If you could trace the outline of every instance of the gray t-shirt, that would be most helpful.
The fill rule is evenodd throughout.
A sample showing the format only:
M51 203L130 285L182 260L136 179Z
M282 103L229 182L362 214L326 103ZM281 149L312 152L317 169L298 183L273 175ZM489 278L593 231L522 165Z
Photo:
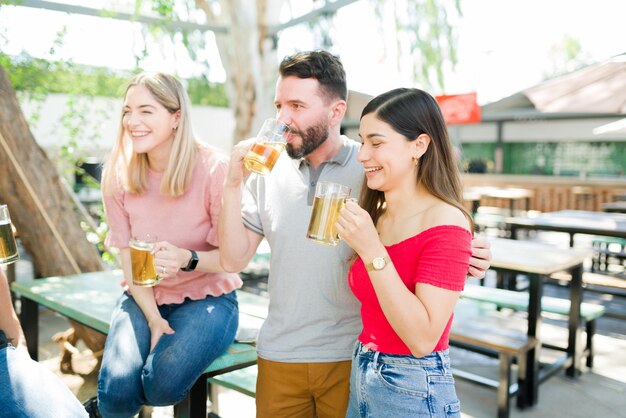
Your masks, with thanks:
M343 241L336 247L316 243L306 238L316 181L331 181L351 187L351 197L358 198L364 176L363 168L356 158L360 144L342 135L343 146L336 156L313 172L305 159L293 160L283 153L269 176L252 175L247 182L243 195L242 209L244 225L253 231L265 237L269 244L271 252L269 280L269 314L260 332L257 346L259 356L267 360L285 362L327 362L349 360L357 337L362 327L359 312L360 305L349 289L347 279L348 265L346 261L353 252Z

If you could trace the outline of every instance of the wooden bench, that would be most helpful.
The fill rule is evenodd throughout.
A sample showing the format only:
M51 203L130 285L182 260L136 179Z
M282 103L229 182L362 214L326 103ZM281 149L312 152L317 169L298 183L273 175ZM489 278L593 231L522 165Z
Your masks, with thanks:
M217 389L219 386L224 387L254 398L256 394L257 366L253 365L245 368L222 374L209 378L210 388L211 392L212 408L213 412L208 415L208 418L219 418L218 412L219 410L218 396Z
M256 392L257 366L253 365L245 368L209 378L210 382L236 391L255 398Z
M583 285L587 289L602 293L606 293L607 287L617 291L616 293L612 293L613 295L626 297L626 276L613 275L600 273L586 272L582 275ZM571 280L571 275L563 272L557 273L550 276L551 279L568 282Z
M37 360L39 305L44 306L78 322L105 334L108 333L110 317L116 302L122 292L120 285L121 270L115 270L58 277L53 277L24 282L14 282L11 287L13 291L21 297L22 306L20 316L28 344L29 351L33 359ZM208 367L194 385L186 398L174 407L175 417L198 417L207 415L206 408L209 378L256 364L256 349L253 344L235 342ZM240 308L240 323L245 324L241 329L259 327L263 321L263 310L255 306L248 306L255 295L238 293ZM257 312L258 316L245 312Z
M537 347L537 342L535 338L527 336L523 330L510 328L510 320L499 315L494 306L460 299L455 308L455 315L449 337L450 345L456 347L475 352L499 359L499 371L497 380L492 379L454 367L453 374L458 377L497 389L497 418L508 418L510 414L510 397L517 394L517 404L521 407L525 406L524 396L527 392L525 379L526 373L526 354ZM517 362L517 382L512 382L512 365Z
M211 389L213 392L211 398L214 403L214 412L220 408L217 402L218 397L216 391L216 386L221 386L255 398L256 392L257 366L253 365L245 368L214 376L209 378L209 382L212 384ZM238 299L240 312L256 318L266 318L268 313L269 298L264 297L247 292L238 292ZM240 323L238 334L244 335L248 334L245 323ZM213 418L218 417L214 413ZM258 331L258 328L252 330L254 333L254 330Z
M626 298L626 276L622 273L618 275L614 275L606 273L590 272L584 272L582 276L583 286L586 291L610 296ZM550 276L550 279L556 280L560 283L566 283L571 281L571 275L565 272L559 272ZM607 310L604 315L608 317L626 320L626 313Z
M490 303L500 308L510 308L519 311L528 311L529 299L527 293L503 289L474 285L466 285L464 290L461 295L462 299ZM605 310L604 306L583 302L580 309L581 317L585 323L586 337L586 347L583 353L586 357L586 365L591 368L593 365L593 337L595 333L595 320L605 314ZM564 316L568 316L571 304L569 300L547 296L543 296L541 300L542 311L545 312ZM545 346L563 351L563 347Z

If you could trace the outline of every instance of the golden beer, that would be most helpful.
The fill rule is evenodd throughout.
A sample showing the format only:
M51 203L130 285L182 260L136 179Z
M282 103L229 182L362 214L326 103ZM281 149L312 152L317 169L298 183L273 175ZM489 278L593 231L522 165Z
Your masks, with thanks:
M12 227L10 221L6 220L0 220L0 264L8 264L17 261L19 258L19 254L17 248L16 242L13 234Z
M350 194L350 188L341 184L325 181L319 181L316 186L315 194L310 221L307 232L307 238L320 243L333 246L337 246L340 240L335 224L341 210Z
M340 241L335 225L340 211L343 207L345 203L345 197L318 197L316 196L314 200L311 217L306 237L317 242L329 245L336 246Z
M133 283L138 286L147 287L156 285L159 281L154 262L154 256L151 252L154 247L154 243L150 242L132 239L129 243L131 258Z
M260 175L268 174L272 169L280 156L280 154L285 148L286 144L282 142L257 142L252 145L244 158L244 166L250 171Z

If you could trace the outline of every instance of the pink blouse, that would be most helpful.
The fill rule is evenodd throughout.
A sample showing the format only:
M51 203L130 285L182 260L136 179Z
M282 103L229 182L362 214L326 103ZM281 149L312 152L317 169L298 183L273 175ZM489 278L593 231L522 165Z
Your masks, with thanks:
M134 194L118 189L104 196L104 209L110 227L105 242L106 247L127 248L129 239L133 236L138 236L147 234L156 235L159 241L167 241L180 248L192 249L198 251L207 251L218 247L217 225L221 207L223 184L228 166L228 159L214 150L206 148L199 148L190 183L187 190L182 196L174 197L161 194L160 189L162 173L149 171L147 191L140 195ZM180 270L175 277L164 280L153 288L157 304L182 303L185 298L195 300L204 299L207 295L216 296L230 292L242 286L242 282L237 274L227 273L184 272ZM124 278L121 284L128 291L128 286Z

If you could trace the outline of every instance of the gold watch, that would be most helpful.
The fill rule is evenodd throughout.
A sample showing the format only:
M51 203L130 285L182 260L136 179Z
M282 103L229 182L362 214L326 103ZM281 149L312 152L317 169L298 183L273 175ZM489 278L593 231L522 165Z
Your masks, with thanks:
M388 256L384 256L382 257L377 257L372 260L372 262L365 265L366 270L371 272L372 271L379 271L384 269L390 261L389 257Z

